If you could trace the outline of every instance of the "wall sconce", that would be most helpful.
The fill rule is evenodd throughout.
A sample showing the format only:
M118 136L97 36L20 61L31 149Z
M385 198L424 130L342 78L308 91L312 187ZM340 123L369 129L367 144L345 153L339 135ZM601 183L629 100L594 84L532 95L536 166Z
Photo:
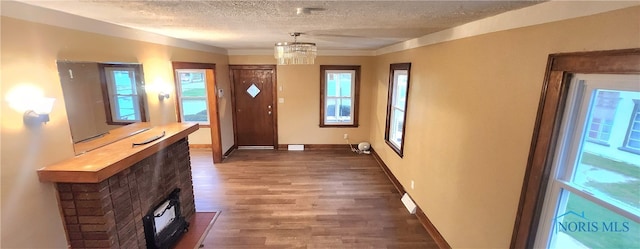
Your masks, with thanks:
M26 125L31 126L35 126L41 123L46 123L50 120L49 115L52 110L53 104L56 98L39 98L32 103L31 109L27 110L23 115L23 121Z
M168 92L162 91L158 93L158 97L160 101L164 100L166 98L167 100L170 96L170 94Z

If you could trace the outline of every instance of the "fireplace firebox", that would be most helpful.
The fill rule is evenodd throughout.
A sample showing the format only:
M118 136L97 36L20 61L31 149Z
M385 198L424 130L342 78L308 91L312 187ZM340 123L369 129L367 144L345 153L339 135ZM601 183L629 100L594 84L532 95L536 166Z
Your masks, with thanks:
M143 222L146 244L148 249L167 249L172 247L184 233L188 230L189 224L181 214L179 197L180 189L176 188L163 200L149 211L143 218Z

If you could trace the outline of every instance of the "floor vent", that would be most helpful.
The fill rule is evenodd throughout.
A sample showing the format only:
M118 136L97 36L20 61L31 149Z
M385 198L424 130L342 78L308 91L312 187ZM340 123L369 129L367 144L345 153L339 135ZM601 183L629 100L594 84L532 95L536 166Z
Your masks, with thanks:
M304 151L304 145L300 144L301 145L288 145L288 150L291 151Z
M405 193L401 199L402 202L405 206L409 212L411 214L415 214L417 206L415 204L407 193Z

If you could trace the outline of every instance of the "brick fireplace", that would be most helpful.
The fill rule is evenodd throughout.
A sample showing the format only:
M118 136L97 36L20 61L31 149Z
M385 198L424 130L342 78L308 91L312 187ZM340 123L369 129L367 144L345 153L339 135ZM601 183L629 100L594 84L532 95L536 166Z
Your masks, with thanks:
M56 183L59 196L61 210L71 248L146 248L145 236L142 218L151 209L161 201L176 188L180 189L181 214L188 220L195 214L195 208L188 143L185 137L145 158L140 161L110 177L97 183Z

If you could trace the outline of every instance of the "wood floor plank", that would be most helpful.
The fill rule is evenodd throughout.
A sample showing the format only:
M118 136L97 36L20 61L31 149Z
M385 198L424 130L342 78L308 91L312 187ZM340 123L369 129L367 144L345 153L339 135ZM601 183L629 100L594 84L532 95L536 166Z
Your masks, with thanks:
M400 200L400 195L373 158L367 155L358 155L348 151L313 151L237 150L222 163L213 165L210 150L192 149L191 153L196 211L222 211L203 244L204 248L408 248L439 248L415 217L407 212Z

